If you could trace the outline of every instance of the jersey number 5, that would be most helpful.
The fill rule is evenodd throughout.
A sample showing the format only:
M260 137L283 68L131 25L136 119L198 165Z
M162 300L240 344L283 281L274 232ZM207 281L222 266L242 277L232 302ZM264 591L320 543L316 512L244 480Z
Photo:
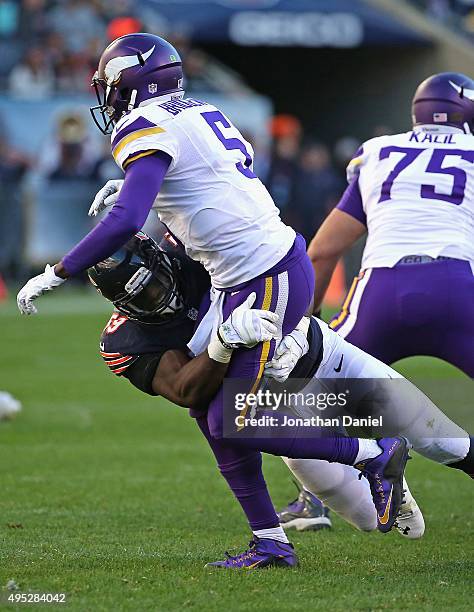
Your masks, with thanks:
M420 198L441 200L456 205L461 205L464 199L467 176L464 170L455 166L443 167L443 163L446 157L458 157L470 163L474 163L474 151L450 149L434 149L424 172L431 174L442 174L451 176L453 180L453 185L451 193L441 193L436 191L435 185L422 184L420 188ZM392 153L399 153L403 155L382 184L381 193L378 203L383 202L391 199L391 192L394 180L427 149L415 148L407 148L395 146L390 146L380 149L379 160L388 159Z
M240 150L244 157L244 161L236 163L236 167L239 172L248 178L258 178L251 169L251 167L253 160L244 143L238 138L226 138L218 126L219 122L224 128L232 128L232 125L220 111L203 112L201 114L214 133L227 150Z

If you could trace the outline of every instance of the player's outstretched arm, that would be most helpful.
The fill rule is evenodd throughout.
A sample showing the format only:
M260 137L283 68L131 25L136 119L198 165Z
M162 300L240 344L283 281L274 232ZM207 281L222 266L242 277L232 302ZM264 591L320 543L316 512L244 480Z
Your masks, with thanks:
M350 214L336 208L330 213L313 238L308 249L308 254L312 262L315 274L314 314L319 310L333 273L335 266L340 258L366 231L365 225Z
M194 359L190 359L181 351L170 350L164 354L159 364L152 382L153 392L179 405L191 408L205 408L220 387L225 375L234 349L243 347L250 348L263 341L267 341L276 337L278 333L277 323L279 319L277 314L267 310L251 309L257 294L251 293L245 302L235 309L227 320L220 326L216 335L212 338L207 350Z
M107 258L126 243L144 224L159 191L171 161L170 157L161 151L155 154L137 159L127 167L124 183L119 196L110 213L75 247L58 263L54 267L48 266L44 273L32 279L23 287L18 295L18 306L22 314L34 314L38 311L32 302L45 292L53 289L69 277L73 276Z

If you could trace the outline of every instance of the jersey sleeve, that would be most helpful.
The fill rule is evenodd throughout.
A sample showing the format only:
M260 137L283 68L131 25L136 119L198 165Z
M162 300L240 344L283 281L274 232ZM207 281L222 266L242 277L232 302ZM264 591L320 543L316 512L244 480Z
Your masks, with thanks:
M142 157L156 153L158 151L162 151L167 154L172 158L172 164L176 163L178 156L178 140L173 133L170 121L164 121L164 125L160 125L142 116L138 116L125 123L119 123L112 135L112 154L118 166L124 171L130 163Z
M147 394L156 395L153 391L153 380L160 361L164 353L168 350L167 346L152 342L139 326L120 313L114 312L102 333L100 343L100 355L112 373L120 377L125 377L137 388Z
M350 215L364 225L367 225L367 220L365 211L364 211L362 199L359 186L359 176L355 176L349 184L336 207L338 209Z
M101 350L100 354L105 363L109 368L111 372L118 376L125 375L126 370L138 359L138 356L130 355L125 355L121 353L109 353Z
M134 386L141 391L152 396L157 396L153 389L153 380L155 376L157 368L164 353L151 353L149 354L140 355L123 374L131 383Z
M123 355L120 353L111 354L100 351L101 355L109 369L116 375L125 377L137 388L141 391L150 395L156 396L157 395L153 390L153 380L157 369L164 352L144 354L142 355Z
M364 160L364 150L361 146L357 151L354 156L349 163L346 169L347 182L350 183L357 177L359 176L360 170L363 164Z
M118 376L124 375L128 368L138 359L138 355L134 354L130 351L123 349L122 335L127 335L128 318L116 312L114 312L103 331L101 336L100 345L100 354L105 363L114 374Z

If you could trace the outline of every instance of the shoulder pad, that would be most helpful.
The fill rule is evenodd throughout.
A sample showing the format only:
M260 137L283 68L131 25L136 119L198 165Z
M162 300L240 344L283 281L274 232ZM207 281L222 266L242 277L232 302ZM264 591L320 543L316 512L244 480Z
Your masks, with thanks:
M128 329L133 323L129 321L127 317L114 312L102 333L100 343L100 355L112 372L117 375L122 375L130 365L131 365L138 359L138 355L130 355L128 349L126 339L128 335Z
M112 154L117 164L124 169L128 162L156 151L163 151L176 161L178 153L178 146L176 136L170 128L173 117L155 105L151 105L142 109L136 109L121 119L114 129L111 142Z
M355 154L347 166L346 170L346 174L347 182L350 183L359 175L360 171L363 161L364 149L362 145Z

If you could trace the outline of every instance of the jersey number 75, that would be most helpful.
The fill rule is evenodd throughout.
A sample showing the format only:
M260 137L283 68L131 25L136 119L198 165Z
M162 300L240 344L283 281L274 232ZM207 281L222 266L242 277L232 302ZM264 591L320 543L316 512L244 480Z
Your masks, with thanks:
M451 193L441 193L437 191L435 185L421 184L420 189L420 198L441 200L456 205L461 205L464 199L467 176L464 170L456 166L443 167L443 163L447 157L458 157L473 164L474 160L474 151L453 149L434 149L425 170L426 173L448 175L453 177L453 185ZM420 154L428 149L418 148L409 148L394 146L388 146L380 149L379 160L387 159L394 153L399 153L403 155L382 184L381 193L378 203L383 202L391 199L391 192L394 182L405 169L417 159Z

